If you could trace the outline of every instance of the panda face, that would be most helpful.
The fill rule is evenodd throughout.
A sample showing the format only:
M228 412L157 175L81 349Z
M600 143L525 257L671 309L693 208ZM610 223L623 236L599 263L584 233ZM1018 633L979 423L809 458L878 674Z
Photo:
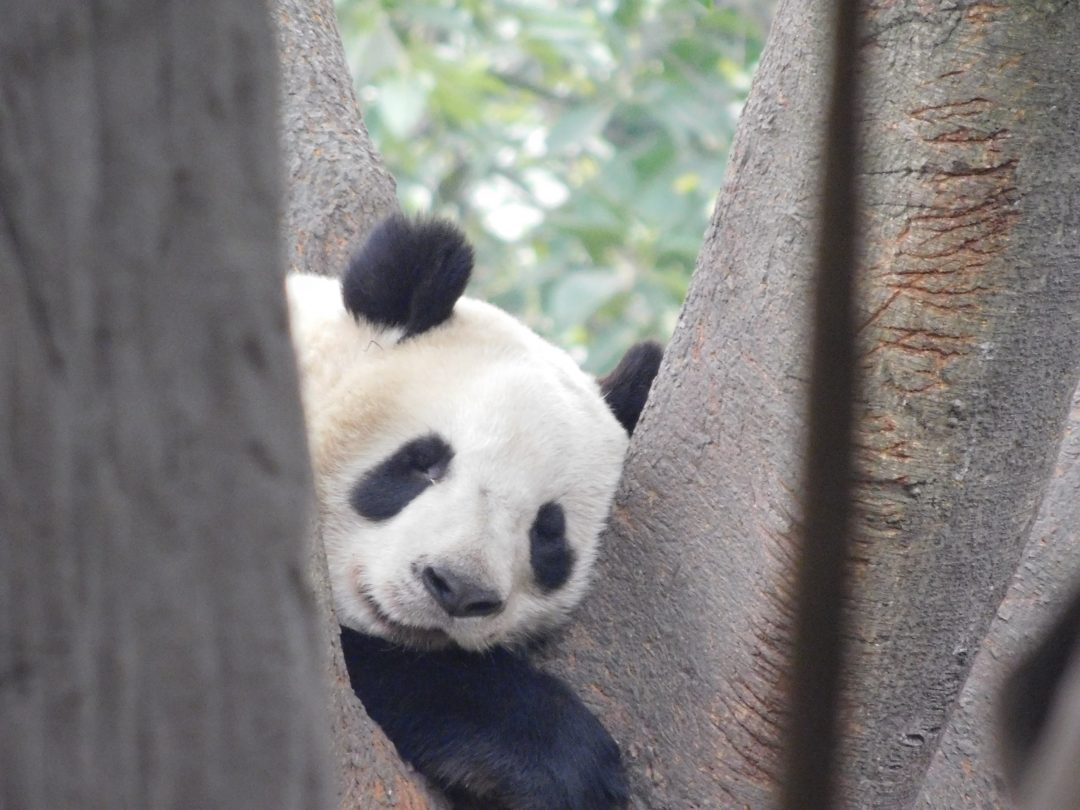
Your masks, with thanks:
M573 362L496 309L462 299L452 319L438 329L368 355L358 367L341 371L340 395L351 401L324 415L316 453L325 546L339 620L355 629L416 647L451 642L472 650L528 637L560 622L585 592L628 440L594 383Z
M303 396L329 574L339 622L357 630L411 646L458 645L472 650L527 638L562 621L585 593L628 441L661 358L656 344L639 344L599 386L564 353L494 306L460 297L471 270L472 251L456 228L442 221L415 222L396 215L377 226L341 281L294 274L287 279L291 328L303 384Z

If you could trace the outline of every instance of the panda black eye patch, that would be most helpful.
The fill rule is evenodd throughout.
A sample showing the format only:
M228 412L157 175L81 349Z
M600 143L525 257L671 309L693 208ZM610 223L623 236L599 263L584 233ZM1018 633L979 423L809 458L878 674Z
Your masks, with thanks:
M540 507L530 531L530 561L534 577L541 590L548 593L560 587L567 581L575 558L566 538L566 523L564 510L558 503L550 502Z
M364 475L354 487L350 496L350 505L362 517L376 521L386 520L395 516L426 489L446 475L454 452L451 446L437 434L432 433L408 442Z

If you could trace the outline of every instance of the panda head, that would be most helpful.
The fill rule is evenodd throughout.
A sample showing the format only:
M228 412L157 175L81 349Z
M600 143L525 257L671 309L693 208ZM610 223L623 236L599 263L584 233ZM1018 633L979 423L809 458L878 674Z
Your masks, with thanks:
M340 287L326 278L294 277L288 281L294 337L304 377L304 393L328 564L338 620L354 629L410 646L428 647L454 644L470 649L523 640L559 623L585 593L628 442L659 364L661 349L655 344L638 344L599 385L567 356L496 307L460 296L472 268L472 252L458 230L441 221L414 222L398 215L382 222L350 265Z

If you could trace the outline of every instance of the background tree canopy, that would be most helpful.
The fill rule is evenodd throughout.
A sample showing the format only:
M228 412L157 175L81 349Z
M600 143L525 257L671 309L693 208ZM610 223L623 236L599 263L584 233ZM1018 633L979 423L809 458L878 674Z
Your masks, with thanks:
M717 6L694 0L666 0L554 2L550 0L428 0L424 2L337 0L342 32L370 134L398 183L398 195L406 211L443 213L462 223L477 247L478 265L472 292L518 314L540 332L573 351L586 367L597 372L610 368L630 342L646 336L666 340L673 327L724 170L728 148L763 42L772 2Z

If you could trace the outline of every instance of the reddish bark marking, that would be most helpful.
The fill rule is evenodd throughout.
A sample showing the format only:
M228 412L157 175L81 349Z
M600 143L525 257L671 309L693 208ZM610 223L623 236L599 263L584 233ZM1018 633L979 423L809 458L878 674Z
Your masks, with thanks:
M983 116L993 106L990 100L980 97L960 101L950 101L935 105L930 105L919 107L908 112L910 116L920 121L935 122L955 118Z
M985 24L997 21L999 13L1006 10L1008 6L1003 3L988 2L974 3L965 10L965 18L966 22L974 24Z
M954 129L926 138L927 142L937 144L960 143L992 143L1007 135L1007 130L1000 129L990 132L985 132L965 126L960 126Z
M980 96L919 107L909 111L938 165L928 165L916 175L932 193L932 203L909 214L893 240L891 254L870 272L880 277L887 296L873 307L862 328L873 332L863 357L877 364L883 384L907 395L945 389L949 368L966 357L977 342L983 323L979 316L981 302L993 288L986 275L987 265L1005 249L1009 230L1017 217L1015 175L1017 160L1000 155L1009 136L1008 129L982 125L995 108L994 102ZM890 442L888 455L900 461L912 458L910 448ZM947 324L947 329L927 327L926 322Z

